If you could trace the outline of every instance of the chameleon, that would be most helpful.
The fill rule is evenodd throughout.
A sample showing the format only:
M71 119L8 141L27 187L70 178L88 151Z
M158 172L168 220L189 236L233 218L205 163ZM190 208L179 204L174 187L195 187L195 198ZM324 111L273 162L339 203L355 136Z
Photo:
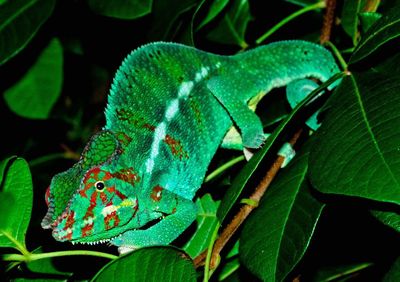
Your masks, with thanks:
M133 51L126 57L117 71L110 88L105 114L106 119L105 126L90 139L83 151L78 162L69 169L54 176L46 193L48 210L41 224L43 228L52 230L52 235L57 241L88 244L107 243L122 248L134 249L146 246L170 244L194 222L198 211L193 200L205 177L209 165L219 147L235 149L256 149L261 147L265 140L262 123L255 112L256 104L274 88L287 86L296 91L303 91L311 84L315 88L315 80L323 82L340 71L331 53L319 44L298 40L275 42L233 55L218 55L177 43L161 42L149 43Z

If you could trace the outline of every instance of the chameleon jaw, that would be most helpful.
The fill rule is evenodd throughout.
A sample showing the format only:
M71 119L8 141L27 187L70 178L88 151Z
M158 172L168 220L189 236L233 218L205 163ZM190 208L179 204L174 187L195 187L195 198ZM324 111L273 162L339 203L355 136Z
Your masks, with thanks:
M86 242L82 241L75 241L77 240L71 241L72 245L82 244L83 245L95 245L107 243L111 244L110 242L122 236L122 233L118 235L110 238L108 239L102 239L95 241L90 241Z

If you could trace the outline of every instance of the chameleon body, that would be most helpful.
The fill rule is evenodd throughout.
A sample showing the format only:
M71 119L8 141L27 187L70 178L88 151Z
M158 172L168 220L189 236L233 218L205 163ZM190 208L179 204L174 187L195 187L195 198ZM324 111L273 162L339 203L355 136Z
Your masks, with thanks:
M232 56L220 56L175 43L152 43L135 50L124 60L113 81L105 111L106 123L102 131L93 136L84 150L78 163L68 170L53 177L47 195L48 211L42 222L43 228L51 228L55 240L85 243L109 242L113 245L132 248L153 245L166 245L173 241L195 220L197 209L192 200L201 185L208 167L219 145L232 148L259 148L264 142L263 128L259 119L249 105L257 102L273 88L312 78L324 81L339 71L331 54L321 46L303 41L280 41ZM242 138L228 138L227 133L232 126L239 130Z

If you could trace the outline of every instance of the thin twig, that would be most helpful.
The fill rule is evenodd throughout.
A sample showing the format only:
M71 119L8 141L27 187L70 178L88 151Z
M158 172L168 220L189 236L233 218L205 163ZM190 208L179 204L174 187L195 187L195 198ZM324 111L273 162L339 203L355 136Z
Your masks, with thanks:
M322 31L321 29L320 43L323 44L328 41L330 41L330 40L335 13L336 4L336 0L326 0L326 7L323 22Z
M240 209L237 214L233 217L232 221L227 225L218 238L215 242L214 247L212 252L212 256L210 264L210 268L212 269L215 267L217 259L219 254L232 236L241 225L248 216L256 207L256 205L244 204ZM249 198L252 202L258 203L266 191L272 181L281 167L285 159L284 157L278 156L270 168L257 186L254 192ZM194 259L194 263L196 267L203 265L207 254L207 249ZM302 129L297 131L289 142L292 146L296 143L302 132Z

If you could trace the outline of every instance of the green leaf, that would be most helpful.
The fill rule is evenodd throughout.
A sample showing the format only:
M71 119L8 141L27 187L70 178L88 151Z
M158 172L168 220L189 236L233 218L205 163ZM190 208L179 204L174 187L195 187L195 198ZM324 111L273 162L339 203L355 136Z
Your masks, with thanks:
M0 199L2 207L1 212L2 212L1 216L7 219L1 221L0 229L0 247L15 247L15 245L3 234L6 233L21 243L25 245L25 235L30 219L31 214L33 197L32 180L28 164L24 159L17 158L13 160L8 159L4 160L0 163L0 167L7 167L3 171L3 180L0 194L2 195ZM9 201L4 202L5 198Z
M353 64L365 58L375 51L383 45L392 40L400 36L400 14L398 11L398 7L391 9L387 14L384 15L370 27L368 31L357 46L356 49L350 59L350 63Z
M371 26L378 20L383 16L379 13L373 12L364 12L359 14L360 23L363 33L366 33Z
M155 0L153 8L152 17L154 20L148 33L148 38L150 41L161 40L171 40L176 32L177 26L180 26L178 19L180 19L183 14L189 11L194 8L197 4L198 0L172 0L168 1L162 0Z
M345 0L343 3L341 18L341 25L347 34L352 38L353 44L353 45L357 45L357 40L359 35L358 30L358 25L359 21L358 16L359 13L362 9L364 5L365 0Z
M356 264L337 265L329 267L323 267L317 270L316 274L311 281L314 282L318 282L325 281L323 282L336 281L352 281L346 279L352 277L361 271L370 267L374 264L370 263L354 263Z
M226 262L222 267L219 274L218 275L218 281L222 281L226 279L232 275L238 270L240 266L240 262L238 257L235 258Z
M313 184L320 192L360 197L385 202L400 204L400 162L400 153L398 141L400 137L400 96L395 94L400 92L400 76L392 76L371 72L365 73L354 73L344 79L332 98L329 105L330 107L320 129L316 133L317 138L310 156L310 176Z
M207 36L209 39L219 43L226 44L230 44L237 45L243 48L247 47L248 45L245 40L245 32L248 24L251 19L250 8L248 0L235 0L226 8L226 14L218 24L215 29L209 32Z
M22 117L34 119L47 119L53 106L57 100L61 92L63 75L63 57L61 44L58 39L53 39L40 55L35 63L17 83L5 91L4 98L10 109Z
M55 0L10 0L0 6L0 65L4 63L20 52L30 41L35 35L39 29L52 13L55 4Z
M88 6L95 12L101 15L121 19L130 20L138 18L148 14L151 12L152 4L153 0L115 0L111 1L107 0L87 0Z
M373 210L371 210L371 214L384 224L394 229L398 232L400 232L400 215L398 212L392 211L375 210L377 209Z
M169 281L184 281L196 281L196 273L192 262L187 258L185 254L172 247L151 247L139 249L112 261L100 270L92 280L93 281L144 281L148 282Z
M391 267L390 269L383 278L382 282L396 282L400 281L400 257L398 257L394 262Z
M324 206L311 195L309 183L306 177L308 165L308 155L309 146L305 146L303 153L299 153L281 173L268 189L267 193L263 197L258 207L250 216L245 223L240 238L240 256L243 263L251 272L264 281L282 281L303 256L309 244L317 222Z
M197 28L197 30L201 29L202 27L206 25L210 22L223 11L223 10L229 2L229 0L217 0L213 1L208 1L212 4L209 5L208 11L206 15Z
M200 254L204 250L208 247L212 234L218 222L218 220L216 216L216 212L220 201L215 202L212 198L210 194L206 194L201 198L197 199L196 204L198 208L197 223L197 229L195 233L189 241L185 245L183 249L193 258Z
M5 159L0 162L0 187L2 186L3 180L5 176L7 167L9 166L10 162L16 158L16 156L11 156Z

